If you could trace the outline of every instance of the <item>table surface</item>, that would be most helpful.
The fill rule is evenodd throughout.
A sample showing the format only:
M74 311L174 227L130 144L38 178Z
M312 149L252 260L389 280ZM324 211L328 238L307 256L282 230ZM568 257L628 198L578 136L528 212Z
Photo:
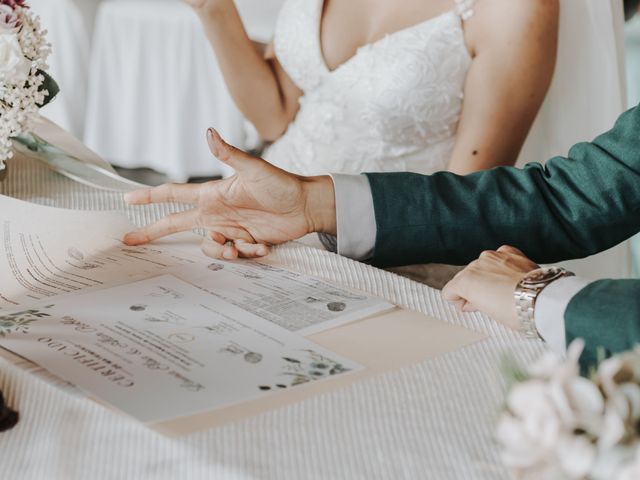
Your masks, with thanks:
M285 267L379 295L401 306L488 334L486 340L429 361L225 427L177 439L164 438L132 420L78 396L65 391L0 358L0 385L10 404L20 410L21 420L16 429L0 435L0 466L2 478L39 479L211 479L423 479L493 479L510 478L501 465L492 432L505 393L498 366L506 352L525 364L544 352L541 342L529 341L477 314L460 314L442 300L439 292L404 278L322 251L293 243L276 249L273 255ZM45 205L86 210L125 209L134 223L145 223L171 210L171 206L126 208L119 195L95 190L72 182L28 159L10 162L8 178L0 184L2 194Z

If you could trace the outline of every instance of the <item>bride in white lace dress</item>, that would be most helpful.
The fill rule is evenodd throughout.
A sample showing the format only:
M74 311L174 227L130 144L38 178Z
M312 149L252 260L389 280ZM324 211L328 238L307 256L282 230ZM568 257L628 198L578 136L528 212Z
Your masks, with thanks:
M354 173L384 171L412 171L426 174L448 169L461 174L514 163L543 100L553 74L557 42L558 0L294 0L286 0L279 18L273 43L264 57L248 39L232 0L186 0L199 14L236 103L265 140L275 142L266 150L265 158L276 165L299 174Z

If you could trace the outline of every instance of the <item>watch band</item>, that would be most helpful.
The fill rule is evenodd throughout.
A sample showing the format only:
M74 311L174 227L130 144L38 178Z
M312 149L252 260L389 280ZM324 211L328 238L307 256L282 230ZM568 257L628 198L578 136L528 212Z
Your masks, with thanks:
M573 273L559 267L550 267L546 268L541 268L528 273L518 284L514 292L514 296L516 311L521 329L527 338L541 338L535 324L535 307L538 296L549 284L561 278L573 276Z

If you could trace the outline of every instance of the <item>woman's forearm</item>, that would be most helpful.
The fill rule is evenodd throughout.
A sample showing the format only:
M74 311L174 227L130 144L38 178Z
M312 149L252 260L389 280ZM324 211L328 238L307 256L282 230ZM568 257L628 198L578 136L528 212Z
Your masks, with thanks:
M238 107L248 120L252 122L263 138L274 139L282 134L291 120L279 81L270 62L263 57L249 38L244 28L239 13L232 0L220 1L214 8L197 10L206 34L215 53L226 83Z

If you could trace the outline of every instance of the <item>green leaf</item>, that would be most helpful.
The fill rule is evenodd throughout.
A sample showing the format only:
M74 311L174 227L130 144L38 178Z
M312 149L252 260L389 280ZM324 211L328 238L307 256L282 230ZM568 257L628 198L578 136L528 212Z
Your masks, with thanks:
M45 98L41 105L37 105L41 108L45 106L51 102L57 96L60 91L60 89L56 81L46 72L42 70L38 70L38 73L44 76L44 83L40 86L39 91L47 90L48 94Z

